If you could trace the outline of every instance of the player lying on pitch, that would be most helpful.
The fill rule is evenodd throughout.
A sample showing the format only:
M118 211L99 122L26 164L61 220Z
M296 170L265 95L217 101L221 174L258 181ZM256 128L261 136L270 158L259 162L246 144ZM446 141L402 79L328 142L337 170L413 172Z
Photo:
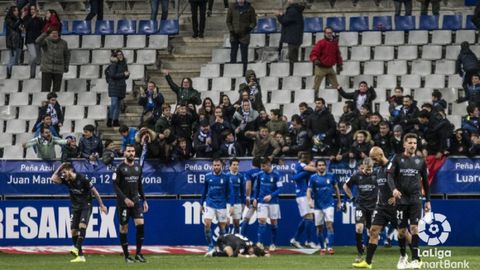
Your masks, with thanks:
M239 234L226 234L218 238L215 249L211 256L216 257L242 257L246 258L259 257L268 257L271 255L262 249L255 245L245 237Z

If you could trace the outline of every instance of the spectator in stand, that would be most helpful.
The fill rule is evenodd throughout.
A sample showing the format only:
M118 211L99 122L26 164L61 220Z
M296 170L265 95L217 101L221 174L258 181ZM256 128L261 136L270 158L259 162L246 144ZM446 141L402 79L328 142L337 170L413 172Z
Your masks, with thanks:
M187 112L187 106L182 104L178 106L177 110L173 116L171 122L173 130L173 133L177 138L182 137L186 139L190 144L193 133L193 129L196 124L196 118L192 114Z
M101 140L95 133L95 126L88 124L83 129L83 135L80 139L79 143L79 147L80 157L88 159L90 162L95 163L98 159L102 157L103 153L103 145Z
M23 19L25 14L20 15L20 10L15 6L11 6L5 18L6 42L6 46L10 53L9 54L10 57L7 66L7 78L10 78L12 74L12 70L13 66L19 64L21 54L23 46L23 42L22 31L24 30Z
M472 19L473 24L476 26L477 30L480 29L480 1L477 1L476 6L474 10L474 13Z
M349 158L352 159L359 161L369 156L369 154L370 150L373 145L372 138L371 140L371 135L368 131L364 130L358 130L353 136L353 141L351 149L349 154Z
M446 152L448 148L448 142L450 137L453 132L452 126L450 122L445 117L442 119L437 119L431 116L429 112L425 110L421 110L418 115L419 128L422 136L426 142L426 153L423 154L426 156L431 155L435 155L437 159L440 159Z
M207 120L212 124L215 119L215 105L210 97L206 97L203 101L202 105L199 109L199 114L204 114Z
M63 162L70 161L68 160L79 158L80 155L79 148L77 145L76 137L72 135L70 135L65 137L65 138L68 142L62 149L61 161Z
M471 146L469 150L470 157L471 156L480 156L480 135L477 133L472 133L470 136L470 142Z
M35 147L37 150L37 157L43 160L49 160L56 159L55 149L55 145L59 145L62 146L67 144L68 140L57 137L53 137L48 127L42 127L40 130L41 135L32 139L27 142L22 144L23 148Z
M159 3L161 3L161 7L162 11L161 16L161 21L166 20L167 20L168 16L169 0L151 0L150 5L151 3L151 17L150 19L154 21L157 21L157 19Z
M358 129L362 130L366 130L368 128L370 116L371 116L371 112L369 106L365 104L366 105L362 105L359 112L360 112L358 118ZM356 129L355 131L357 131Z
M280 11L275 12L275 14L282 27L281 36L279 46L279 54L281 54L281 50L283 43L288 43L288 58L293 68L293 63L298 61L299 51L300 46L303 42L303 37L304 23L303 12L305 8L305 3L298 3L297 0L287 0L288 5L284 13Z
M448 155L457 156L468 156L469 154L470 142L468 135L468 133L461 129L457 129L454 134L450 137L449 144L448 152L447 153Z
M447 102L442 98L442 94L439 90L435 89L432 93L432 105L434 110L439 110L443 111L447 109Z
M259 116L256 121L257 122L256 124L258 127L262 126L266 126L270 120L268 115L265 110L260 110L259 112Z
M338 44L338 39L333 33L333 29L327 25L324 30L324 39L319 40L314 46L311 52L309 57L311 62L313 62L315 66L315 81L314 83L315 97L318 97L319 88L322 81L325 76L331 84L331 87L336 89L339 85L337 79L335 70L333 68L334 65L336 65L337 73L341 72L343 68L343 62L340 50Z
M227 121L224 117L223 110L219 107L218 106L215 110L215 114L213 122L210 127L211 133L212 131L213 147L216 151L222 143L223 139L223 135L222 135L225 130L233 130L231 123Z
M105 73L106 80L108 84L108 94L111 100L111 104L109 110L109 114L107 122L107 127L116 127L120 126L119 120L121 101L125 98L126 94L126 81L129 77L130 73L128 70L127 62L122 51L119 49L113 51L110 60L110 65L106 68Z
M212 158L215 150L213 143L212 133L210 129L210 125L209 120L205 119L200 122L200 127L198 131L194 134L193 139L193 148L196 154L196 158Z
M465 92L466 96L457 100L457 103L462 103L460 102L468 101L469 106L471 104L477 107L480 107L480 74L473 74L471 80L471 84L468 84L466 89Z
M308 131L304 128L303 122L300 116L297 115L292 117L293 132L291 135L293 139L293 145L289 146L284 146L280 149L283 153L287 153L291 156L297 156L301 152L306 152L310 153L312 146L310 138L308 135Z
M138 103L139 105L143 106L143 110L141 118L141 127L146 125L150 128L154 129L153 128L156 122L159 118L162 112L162 105L165 103L163 95L160 92L156 85L153 81L147 83L147 88L143 92L139 98Z
M349 123L350 126L352 130L352 132L354 132L360 129L360 127L359 110L356 109L353 101L346 101L344 106L343 109L343 113L340 117L340 121L344 122Z
M57 30L58 33L60 33L62 29L62 26L61 21L56 11L52 9L48 10L47 9L46 15L44 20L45 24L44 24L42 32L45 33L49 33L54 30Z
M259 131L246 131L245 136L250 138L254 140L254 145L252 153L252 156L256 156L267 157L271 160L273 160L273 157L278 155L281 151L280 147L275 139L271 136L268 128L264 126L260 126Z
M212 13L214 0L208 0L208 9L207 13L208 17L210 17ZM229 5L228 0L223 0L225 10L226 9L230 8L229 7Z
M257 21L255 10L251 4L245 0L236 0L235 2L230 4L227 14L226 22L230 35L231 50L230 57L230 63L236 63L237 59L237 54L240 46L241 58L243 65L243 73L246 74L248 59L248 48L250 41L250 33L256 26Z
M372 111L372 106L373 100L375 100L377 96L375 91L373 87L369 87L367 83L365 81L361 81L359 84L359 88L353 92L348 92L350 93L345 92L341 86L340 85L337 89L340 95L344 98L353 100L356 106L357 110L360 110L361 106L365 104L369 106L370 111Z
M276 133L278 132L284 135L288 134L288 126L287 122L286 122L281 119L282 115L281 114L280 109L273 109L269 112L271 112L270 116L270 120L266 125L272 133Z
M103 20L103 11L104 1L102 0L89 0L90 7L90 11L87 15L85 19L86 21L90 21L91 20L96 16L97 16L97 21L99 21ZM151 0L153 1L155 0Z
M325 99L316 97L315 102L315 111L307 118L305 126L309 134L309 137L313 139L314 145L312 149L317 155L328 155L330 146L336 131L336 124L333 116L325 105Z
M204 38L204 33L206 20L206 16L207 0L189 0L191 9L192 19L193 34L192 37L195 38L199 37L200 38ZM200 18L197 17L199 16Z
M305 124L306 123L306 119L312 114L313 114L313 110L306 102L302 102L297 106L299 106L299 110L300 114L299 115Z
M251 155L253 147L253 141L249 138L244 135L248 131L254 131L258 130L256 125L257 123L256 119L257 119L259 115L257 111L251 108L251 104L250 101L243 101L242 106L240 110L236 111L233 117L232 124L235 129L235 133L238 141L243 149L247 155Z
M401 14L401 7L402 3L404 4L405 8L405 16L411 16L412 14L412 0L393 0L395 9L395 16L400 16Z
M112 168L112 164L114 159L118 157L120 157L123 155L120 155L119 151L116 147L111 139L106 139L104 145L104 150L103 154L101 158L105 165L108 167Z
M467 41L461 42L461 49L456 61L456 68L455 73L462 77L463 81L462 86L465 91L468 87L468 85L472 80L472 76L478 74L480 70L480 65L479 67L478 59L474 52L470 49L470 45Z
M28 50L29 56L30 74L30 78L35 78L36 72L36 66L40 64L41 54L40 46L35 42L37 38L41 35L44 24L44 22L42 18L38 16L38 10L36 6L32 5L29 8L31 13L24 18L24 23L26 35L25 36L25 42Z
M403 145L403 140L402 142L403 136L403 129L401 125L395 125L393 129L393 135L391 139L391 145L393 150L393 154L399 154L403 153L404 150Z
M338 124L338 128L335 138L334 136L333 148L331 152L330 159L332 161L340 161L348 159L351 147L353 143L353 136L352 134L353 130L349 122L345 121L340 121Z
M16 4L19 10L25 9L28 10L28 7L26 6L35 6L37 5L37 1L35 0L15 0Z
M172 91L176 94L177 104L186 104L190 103L196 105L200 105L202 101L199 92L193 88L191 78L186 77L182 79L181 86L178 86L172 79L168 70L162 70L169 85Z
M162 113L158 120L156 122L154 131L157 133L162 133L167 129L172 129L172 119L171 108L169 104L164 104L162 107Z
M188 160L193 157L193 154L190 143L188 142L186 138L181 137L177 139L177 143L174 147L172 158L175 161L183 161Z
M418 119L417 119L419 111L416 105L414 105L413 97L409 95L407 95L403 97L403 106L400 108L399 113L396 117L393 118L393 123L395 124L399 124L402 126L403 132L408 133L413 132L414 126L418 121Z
M432 12L434 16L439 16L440 8L440 0L420 0L421 4L421 15L428 15L428 7L431 3L432 7Z
M480 122L479 117L480 115L479 108L475 106L473 104L469 104L466 109L467 111L467 115L463 117L462 118L462 129L463 129L469 133L479 133L480 131Z
M251 102L254 109L258 111L263 110L265 110L262 99L262 95L261 88L259 81L254 70L247 70L245 75L245 79L246 85L242 84L239 87L241 90L246 89L249 91L249 97Z
M240 109L241 109L242 103L245 101L250 102L253 108L254 103L253 105L250 101L250 95L248 89L243 88L240 88L239 91L239 98L233 105L236 111ZM239 86L245 86L245 84L241 85ZM254 107L253 109L255 109Z
M223 112L223 116L226 121L231 122L232 119L236 109L235 108L230 99L228 95L223 94L220 98L219 106L222 110Z
M45 102L39 110L39 114L37 118L37 120L33 127L35 127L43 120L44 116L48 114L49 115L51 116L52 125L55 129L56 130L56 134L60 134L60 129L63 125L64 119L64 115L60 105L57 100L57 95L55 92L51 92L47 94L47 102Z
M171 129L166 129L161 133L157 133L158 137L157 139L159 144L160 154L160 160L164 162L168 162L172 160L173 147L176 142L176 138L173 136L172 131Z
M274 161L278 161L284 159L282 158L290 156L289 153L289 147L287 147L284 136L280 133L278 132L273 135L274 138L277 142L281 150L279 154L275 157L274 156ZM288 151L283 151L286 150Z
M379 124L383 121L383 117L377 112L376 112L369 115L369 119L367 127L367 129L372 137L373 138L380 132L380 128Z
M239 157L243 156L243 151L240 144L237 142L233 133L231 129L227 129L222 132L221 137L222 135L222 141L219 147L219 149L215 155L217 157L227 157L231 158L235 157Z
M121 125L118 130L122 138L122 145L120 149L120 152L123 153L127 145L134 145L135 143L135 136L137 132L137 129L133 127L129 128L129 127L125 125Z
M403 101L404 91L403 87L397 86L393 91L393 95L390 96L388 100L389 102L389 110L391 118L394 118L398 116L400 112L400 110L403 105Z
M37 38L36 43L39 44L42 50L41 64L42 78L42 92L48 92L52 91L56 92L60 91L63 74L64 73L68 72L70 60L70 53L67 42L59 37L59 30L54 28L47 33L43 33Z
M42 121L35 126L34 127L32 130L33 133L34 131L34 136L36 137L40 136L40 131L42 127L45 127L49 129L51 133L54 137L61 137L58 132L56 128L52 125L52 118L50 114L45 114L43 117Z
M383 151L386 157L388 158L392 156L393 154L393 148L391 144L392 140L392 136L390 132L390 127L388 123L384 121L381 121L379 125L379 133L375 135L373 139L374 141L374 145L380 147Z
M156 133L152 130L146 127L142 127L135 135L135 143L136 153L140 158L143 154L146 159L156 159L161 157L163 153L160 144L159 140Z

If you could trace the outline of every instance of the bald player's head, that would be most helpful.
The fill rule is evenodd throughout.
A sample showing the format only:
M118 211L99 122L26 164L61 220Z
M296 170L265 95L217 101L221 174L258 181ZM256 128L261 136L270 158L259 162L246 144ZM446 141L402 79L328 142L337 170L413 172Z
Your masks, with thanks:
M380 147L376 146L375 146L373 147L372 147L369 153L369 157L376 163L381 163L384 157L384 153L382 149Z

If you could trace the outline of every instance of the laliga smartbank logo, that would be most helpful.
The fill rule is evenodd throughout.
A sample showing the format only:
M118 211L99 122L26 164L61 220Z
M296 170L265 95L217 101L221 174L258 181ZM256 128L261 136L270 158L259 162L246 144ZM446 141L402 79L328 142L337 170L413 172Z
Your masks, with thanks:
M418 225L419 236L421 240L427 244L428 246L419 250L419 255L422 259L422 268L427 269L469 269L469 261L465 260L453 260L453 252L449 249L444 249L436 246L443 244L446 242L452 230L446 216L440 213L429 212L421 219Z

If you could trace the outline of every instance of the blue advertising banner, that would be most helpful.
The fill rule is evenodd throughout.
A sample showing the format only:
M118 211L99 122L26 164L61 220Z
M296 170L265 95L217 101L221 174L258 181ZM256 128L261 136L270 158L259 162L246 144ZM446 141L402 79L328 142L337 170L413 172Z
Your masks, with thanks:
M458 158L453 159L451 158L446 160L442 167L436 175L436 179L433 183L431 189L433 193L480 193L480 159Z
M68 200L16 200L12 201L0 201L0 246L67 245L71 245L69 220L70 216ZM145 214L145 245L205 245L203 230L201 206L198 200L153 200L149 201L149 212ZM457 246L477 246L480 241L480 219L475 215L466 215L459 209L480 209L480 200L433 200L432 207L434 213L427 223L419 226L423 246L430 245ZM107 215L101 214L98 208L94 206L87 232L85 245L118 245L118 220L114 200L105 200L109 211ZM278 245L288 245L289 241L296 229L300 218L295 200L291 199L284 199L280 202L282 218L279 222ZM345 213L336 210L334 223L335 237L335 246L348 245L354 245L354 210L349 204ZM246 234L251 240L256 241L256 215L251 220ZM133 246L135 242L135 234L134 225L130 224L129 241ZM215 236L218 232L214 226Z

